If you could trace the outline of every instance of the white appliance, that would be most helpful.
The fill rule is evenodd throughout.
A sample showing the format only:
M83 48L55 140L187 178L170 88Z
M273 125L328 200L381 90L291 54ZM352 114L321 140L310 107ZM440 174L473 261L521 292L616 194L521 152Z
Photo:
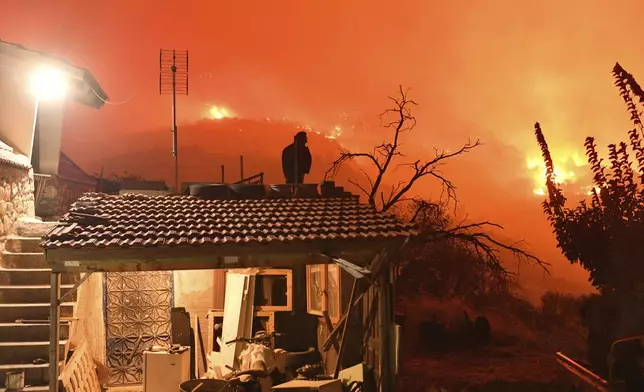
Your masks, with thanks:
M143 354L143 392L176 392L180 390L180 384L185 381L190 380L190 347L184 347L185 350L177 353L169 353L165 351L145 351Z

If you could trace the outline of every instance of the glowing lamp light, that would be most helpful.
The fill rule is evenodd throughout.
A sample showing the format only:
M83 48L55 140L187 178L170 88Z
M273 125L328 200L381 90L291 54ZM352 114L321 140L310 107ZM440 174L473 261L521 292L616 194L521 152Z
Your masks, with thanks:
M42 67L37 69L31 74L30 81L30 86L33 94L40 100L58 100L62 99L66 96L69 87L66 78L60 70L50 67Z

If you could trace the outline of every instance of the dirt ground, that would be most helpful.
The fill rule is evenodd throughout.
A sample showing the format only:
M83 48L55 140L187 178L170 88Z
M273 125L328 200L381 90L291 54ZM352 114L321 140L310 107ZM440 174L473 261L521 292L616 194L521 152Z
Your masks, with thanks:
M531 329L515 317L494 311L476 312L457 302L441 303L429 300L425 300L410 307L416 311L408 312L402 339L402 358L397 390L408 392L493 392L516 391L536 392L545 391L571 391L572 379L558 367L555 358L556 351L563 351L570 355L576 356L583 355L584 337L579 331L561 331L542 333ZM465 309L473 317L482 313L489 318L492 329L493 341L484 346L453 349L444 354L429 353L423 348L417 332L419 322L428 314L437 313L442 320L461 317Z

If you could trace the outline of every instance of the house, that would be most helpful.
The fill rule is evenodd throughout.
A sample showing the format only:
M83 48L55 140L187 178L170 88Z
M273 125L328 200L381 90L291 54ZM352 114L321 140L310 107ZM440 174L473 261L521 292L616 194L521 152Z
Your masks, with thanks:
M359 198L332 184L321 186L306 184L294 190L290 185L218 185L201 186L196 196L167 196L86 194L73 204L59 226L47 234L43 242L47 261L52 267L52 282L59 282L66 274L84 273L78 299L78 339L89 342L95 358L110 367L110 383L131 384L140 380L142 352L151 345L167 343L170 338L170 308L176 305L203 315L225 288L214 284L215 269L263 268L292 271L292 284L287 295L291 300L291 311L272 314L274 328L299 339L302 345L319 347L323 353L330 329L338 330L346 319L345 352L342 365L349 366L363 359L382 375L382 389L389 391L395 376L392 285L393 269L384 255L394 253L417 230L412 226L398 221L393 215L376 213L370 206L359 203ZM58 332L53 332L50 350L57 350ZM333 373L335 358L327 357L327 371ZM57 325L60 309L52 314L53 325ZM325 316L328 312L331 325Z
M41 234L50 228L47 223L36 218L36 198L44 192L44 181L58 175L60 169L67 165L60 150L64 108L70 101L98 109L109 99L89 71L74 66L63 60L26 48L21 45L0 40L0 308L0 389L4 388L5 374L22 370L33 391L48 389L37 382L44 381L42 375L48 369L48 325L16 322L19 320L46 320L49 313L48 294L51 274L44 262L44 254L38 245ZM72 284L76 278L65 277L64 284ZM63 332L64 339L71 332L64 325ZM74 307L73 298L66 305Z
M100 109L109 98L89 71L72 65L64 60L55 58L44 53L28 49L21 45L0 40L0 143L0 154L3 158L0 162L0 185L11 190L4 195L4 202L10 204L12 208L4 209L3 220L4 225L0 237L6 236L19 217L35 217L34 192L38 195L44 190L41 186L42 180L59 172L61 156L60 146L64 109L67 102L75 102L93 108Z

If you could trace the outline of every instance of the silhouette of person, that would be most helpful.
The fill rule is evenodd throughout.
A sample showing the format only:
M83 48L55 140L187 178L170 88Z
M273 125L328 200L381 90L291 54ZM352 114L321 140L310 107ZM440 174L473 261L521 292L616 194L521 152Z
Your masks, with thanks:
M294 137L294 142L286 147L284 149L282 153L282 163L283 171L287 184L291 184L295 183L299 184L303 183L304 175L309 173L312 162L312 158L308 147L307 146L307 134L303 131L299 131Z

